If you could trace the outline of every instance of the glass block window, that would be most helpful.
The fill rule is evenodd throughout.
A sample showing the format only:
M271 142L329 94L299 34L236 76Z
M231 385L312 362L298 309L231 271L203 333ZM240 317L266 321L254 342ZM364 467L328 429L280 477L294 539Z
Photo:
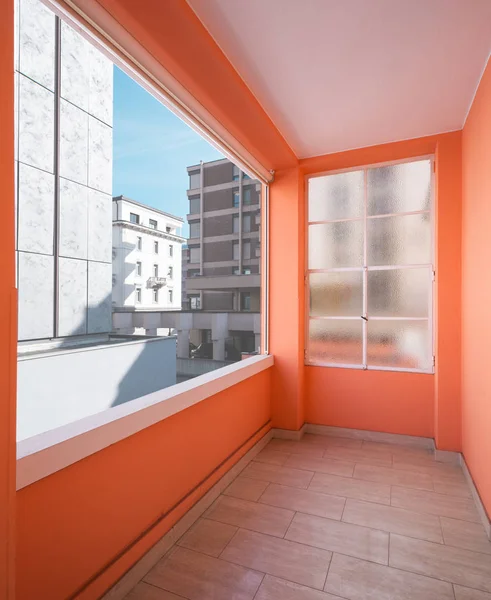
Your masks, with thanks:
M313 365L425 372L433 372L432 297L434 273L433 260L432 187L433 160L420 159L415 161L377 167L363 168L347 172L311 177L308 182L308 240L307 273L309 319L306 343L306 362Z

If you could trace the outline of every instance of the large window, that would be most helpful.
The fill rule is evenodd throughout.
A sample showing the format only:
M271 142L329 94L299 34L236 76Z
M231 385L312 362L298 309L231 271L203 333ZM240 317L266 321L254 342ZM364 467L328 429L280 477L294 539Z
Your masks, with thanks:
M308 268L309 315L306 358L309 364L374 369L405 370L431 372L433 368L432 321L433 257L432 194L431 184L432 160L422 159L411 162L368 168L310 178L308 184Z

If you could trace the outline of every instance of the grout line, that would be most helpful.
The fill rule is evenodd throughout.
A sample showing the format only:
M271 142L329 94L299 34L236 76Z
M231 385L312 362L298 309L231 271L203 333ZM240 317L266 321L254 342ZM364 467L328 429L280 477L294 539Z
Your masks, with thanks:
M348 498L346 496L345 500L341 516L339 520L341 522L346 522L344 521L343 521L345 509L346 509L347 502Z
M267 482L267 486L266 487L255 502L259 504L260 502L262 505L261 500L261 499L270 486L271 484L271 482Z
M388 540L387 557L387 566L390 566L390 548L391 538L392 532L389 532L388 536Z
M286 535L287 535L290 528L294 519L297 514L298 511L293 511L293 516L292 516L290 521L283 536L282 535L282 539L286 539ZM293 541L295 540L291 540L289 541Z
M234 533L232 537L227 543L219 554L216 558L220 558L226 549L231 543L235 538L241 529L240 527L237 527L237 529Z
M253 600L255 599L263 583L264 579L266 575L266 573L263 573L263 576L259 585L252 599Z
M442 517L439 514L438 519L438 520L440 527L443 543L443 545L447 545L445 541L444 531L443 530L443 526L441 520Z
M452 586L452 590L454 598L454 600L456 600L456 594L455 585L457 585L453 583L451 584Z
M176 593L177 592L171 591L151 583L142 579L139 583L144 583L144 584L161 591L167 592L171 593L184 600L189 600L186 597Z
M334 556L334 551L333 553L332 551L331 556L328 566L325 579L324 578L324 583L322 587L322 591L324 591L327 584L327 580Z

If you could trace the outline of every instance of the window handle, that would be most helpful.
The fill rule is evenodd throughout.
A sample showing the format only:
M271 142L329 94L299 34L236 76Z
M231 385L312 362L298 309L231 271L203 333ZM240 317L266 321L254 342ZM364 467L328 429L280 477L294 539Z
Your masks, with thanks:
M368 321L368 318L364 316L361 316L362 319L366 321Z

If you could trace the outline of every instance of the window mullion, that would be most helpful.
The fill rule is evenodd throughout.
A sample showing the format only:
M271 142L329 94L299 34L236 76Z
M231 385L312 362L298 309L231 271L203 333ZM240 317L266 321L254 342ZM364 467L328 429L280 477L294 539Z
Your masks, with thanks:
M365 167L364 172L364 195L363 236L364 241L363 244L363 317L364 317L362 326L363 362L363 368L367 369L367 334L368 336L367 327L368 327L367 320L368 316L367 311L367 170Z

